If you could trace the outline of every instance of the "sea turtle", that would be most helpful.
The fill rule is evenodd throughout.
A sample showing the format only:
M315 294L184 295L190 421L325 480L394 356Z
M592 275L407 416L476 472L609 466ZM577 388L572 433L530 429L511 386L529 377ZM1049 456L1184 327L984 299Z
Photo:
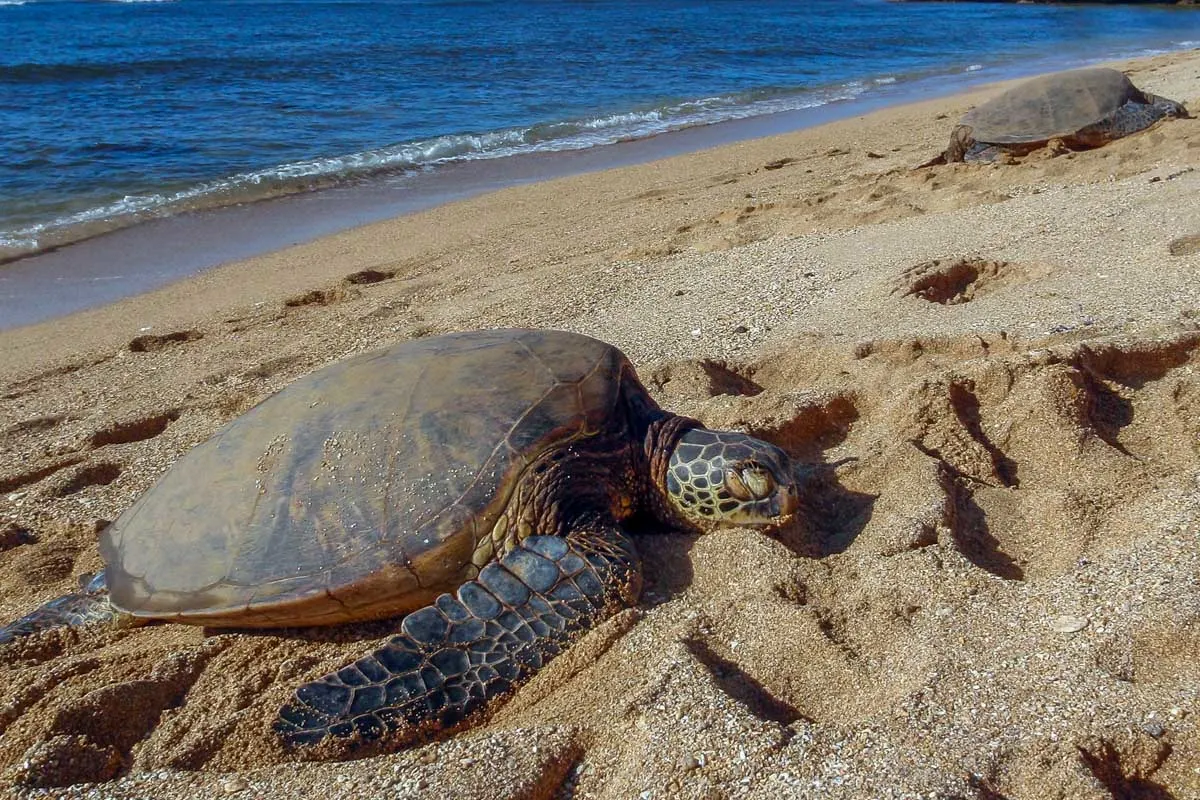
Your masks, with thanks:
M1021 155L1042 147L1052 139L1059 139L1070 149L1093 148L1146 128L1163 118L1187 117L1186 109L1177 102L1141 91L1120 71L1104 68L1089 68L1042 76L1023 83L968 112L951 134L950 144L939 161L992 161L1002 152Z
M51 626L102 620L155 620L236 628L329 625L405 615L397 633L360 660L299 688L273 724L286 745L310 745L328 736L373 740L403 727L413 735L454 725L502 696L564 648L574 636L640 596L641 563L626 523L637 513L664 526L702 532L719 524L769 525L792 517L800 502L792 464L783 450L745 434L707 430L694 420L664 411L648 395L627 358L615 347L582 335L552 330L487 330L413 340L344 360L305 376L236 419L184 456L106 530L99 541L106 569L78 593L54 600L0 631L0 642Z

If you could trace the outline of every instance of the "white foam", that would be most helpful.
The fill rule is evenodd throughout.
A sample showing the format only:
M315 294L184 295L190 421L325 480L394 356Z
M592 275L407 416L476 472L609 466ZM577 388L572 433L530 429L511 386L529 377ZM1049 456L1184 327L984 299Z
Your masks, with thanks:
M429 169L451 162L502 158L526 153L577 150L648 137L680 129L719 122L811 108L855 98L869 90L862 82L854 82L817 91L747 100L745 96L713 96L660 107L568 121L479 133L454 134L337 156L303 160L201 183L177 192L125 196L119 200L15 230L0 231L0 261L80 240L155 217L299 193L362 177ZM120 2L148 2L157 0L114 0Z

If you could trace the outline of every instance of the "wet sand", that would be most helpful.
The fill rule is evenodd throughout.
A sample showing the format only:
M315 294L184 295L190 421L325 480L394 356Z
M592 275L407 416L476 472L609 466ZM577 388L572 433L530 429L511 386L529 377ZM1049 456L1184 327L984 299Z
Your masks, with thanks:
M652 137L581 150L532 153L512 157L445 164L428 171L396 173L318 191L151 220L10 263L0 263L0 331L36 323L146 292L221 264L238 261L345 230L507 187L644 163L742 141L786 133L860 115L890 105L948 95L980 83L982 73L968 73L876 86L860 97L809 108L678 130ZM1028 73L1017 68L1003 71L1009 78Z
M1200 122L1177 120L1088 153L1036 152L1015 164L916 167L943 147L955 118L997 90L991 87L700 153L511 188L322 238L64 318L0 334L0 617L12 618L74 586L76 574L99 567L95 536L187 448L289 381L337 358L407 338L488 326L546 326L592 333L623 348L661 404L714 426L748 430L783 445L804 465L805 517L776 533L726 530L699 537L647 534L639 540L648 578L643 602L582 638L486 721L445 740L363 760L303 764L276 745L269 724L296 685L358 657L389 630L384 623L325 632L231 633L178 626L51 632L0 650L0 782L18 792L73 797L354 797L375 795L501 798L759 797L1184 798L1200 796L1200 587L1200 414L1200 281ZM1198 107L1200 54L1190 51L1124 64L1140 87Z

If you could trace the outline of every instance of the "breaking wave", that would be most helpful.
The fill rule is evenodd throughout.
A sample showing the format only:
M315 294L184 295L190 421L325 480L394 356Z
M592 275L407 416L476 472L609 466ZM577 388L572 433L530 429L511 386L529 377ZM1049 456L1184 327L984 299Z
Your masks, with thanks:
M715 96L622 113L487 132L446 135L337 156L296 161L173 190L130 195L91 208L0 233L0 263L69 244L153 218L264 200L340 185L377 176L431 169L452 162L502 158L529 153L577 150L648 137L689 127L815 107L860 96L868 87L857 81L824 90L800 92L756 92L746 95ZM152 0L122 0L126 2L147 2Z

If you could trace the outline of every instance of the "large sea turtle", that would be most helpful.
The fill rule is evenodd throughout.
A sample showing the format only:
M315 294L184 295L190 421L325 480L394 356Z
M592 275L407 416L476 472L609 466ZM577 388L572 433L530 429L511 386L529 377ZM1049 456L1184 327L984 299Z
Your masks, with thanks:
M992 161L1001 153L1021 155L1042 147L1052 139L1059 139L1070 149L1092 148L1146 128L1163 118L1188 116L1186 110L1177 102L1141 91L1120 71L1104 68L1090 68L1046 75L1024 82L968 112L952 133L949 146L937 162L974 161Z
M0 643L51 626L103 620L154 620L239 628L326 625L405 615L397 633L358 661L301 687L280 711L274 727L288 745L308 745L330 736L375 739L401 727L416 733L452 725L496 700L559 652L574 636L640 596L641 562L625 523L637 513L668 526L699 531L721 524L760 525L782 522L797 510L798 492L791 462L783 450L745 434L705 430L697 421L662 411L639 382L632 365L618 349L586 336L550 330L490 330L419 339L344 360L310 374L255 407L185 455L103 533L99 547L107 568L79 593L56 599L0 631Z

